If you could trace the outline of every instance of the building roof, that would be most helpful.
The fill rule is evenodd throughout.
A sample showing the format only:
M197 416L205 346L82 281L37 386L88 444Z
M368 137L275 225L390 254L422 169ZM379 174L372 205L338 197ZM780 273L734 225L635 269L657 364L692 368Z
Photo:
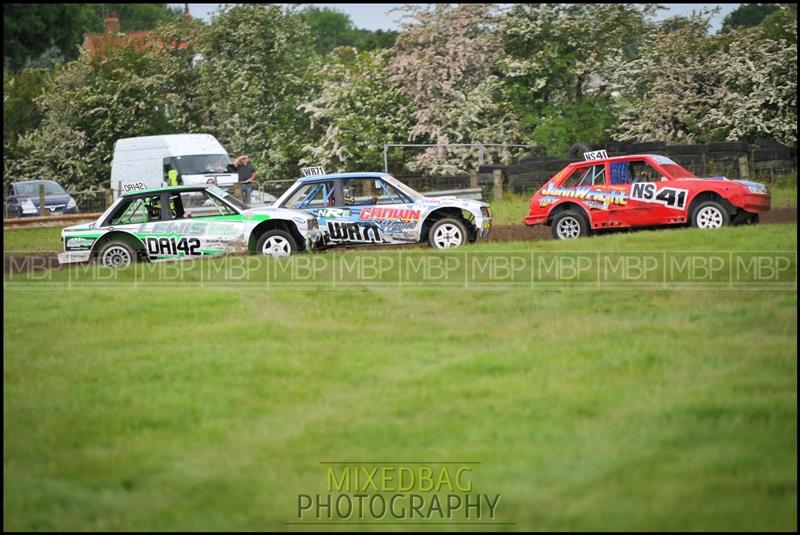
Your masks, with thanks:
M149 48L160 50L168 46L149 31L121 32L119 18L113 10L109 15L104 18L104 33L90 33L86 36L83 45L91 59L97 56L107 53L110 49L122 47L130 47L136 50L143 50ZM180 40L170 44L174 48L183 49L189 45L186 41ZM190 17L187 4L184 10L183 17L186 21Z

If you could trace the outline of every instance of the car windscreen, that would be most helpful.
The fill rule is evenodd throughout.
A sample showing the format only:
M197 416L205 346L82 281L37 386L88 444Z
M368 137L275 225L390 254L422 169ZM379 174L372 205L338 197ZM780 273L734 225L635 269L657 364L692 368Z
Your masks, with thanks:
M225 173L230 172L228 166L232 164L227 154L215 154L213 155L195 155L175 156L173 160L178 171L183 175L190 175L216 173Z
M17 196L26 197L39 196L39 185L44 183L45 189L45 195L65 195L67 194L63 188L57 183L53 181L35 181L31 182L16 183L14 187Z
M218 186L211 186L206 190L213 195L224 200L227 203L241 210L246 210L252 207L236 198L232 194Z
M666 170L672 178L696 178L696 176L690 171L686 169L668 157L658 155L653 157L654 160Z

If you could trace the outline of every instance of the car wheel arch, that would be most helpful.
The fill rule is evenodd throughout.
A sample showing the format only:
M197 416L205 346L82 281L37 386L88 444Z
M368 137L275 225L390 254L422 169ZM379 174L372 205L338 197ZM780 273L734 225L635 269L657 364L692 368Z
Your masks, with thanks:
M737 213L738 209L720 194L711 190L705 190L694 195L689 203L688 208L686 213L688 218L690 219L696 207L704 202L711 201L719 202L728 212L728 216L732 217Z
M552 207L547 216L546 224L551 225L556 215L561 212L572 209L583 215L586 222L591 229L591 217L584 207L576 203L570 202L562 202Z
M472 223L464 217L463 213L465 209L455 206L445 206L441 207L438 207L425 216L422 223L420 234L420 242L428 241L430 228L440 219L449 218L462 219L469 232L470 226L474 227L474 223Z
M142 257L146 257L147 256L145 243L140 238L128 232L116 230L105 234L96 240L92 247L90 255L92 257L96 257L102 249L105 244L114 241L122 241L130 246Z
M299 231L295 223L285 219L269 219L258 224L251 232L248 241L248 252L253 253L256 251L256 245L261 235L271 230L282 230L288 232L294 239L299 251L305 250L305 239Z

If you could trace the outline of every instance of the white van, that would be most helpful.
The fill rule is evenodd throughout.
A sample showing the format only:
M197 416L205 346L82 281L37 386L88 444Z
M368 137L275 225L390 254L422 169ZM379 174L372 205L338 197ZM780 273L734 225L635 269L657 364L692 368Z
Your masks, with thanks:
M124 192L161 187L169 185L168 173L174 169L178 174L178 184L190 185L209 184L216 184L222 187L229 187L238 181L238 175L232 165L228 153L215 137L209 134L176 134L139 137L121 139L116 142L112 164L111 185L115 198Z

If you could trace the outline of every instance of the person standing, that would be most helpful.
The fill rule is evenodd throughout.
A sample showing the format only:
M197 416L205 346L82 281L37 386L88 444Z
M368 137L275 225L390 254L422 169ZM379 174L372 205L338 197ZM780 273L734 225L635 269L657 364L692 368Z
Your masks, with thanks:
M243 200L246 204L250 203L251 194L256 175L255 170L251 162L249 155L243 154L234 159L232 163L238 174L238 180L241 184Z

